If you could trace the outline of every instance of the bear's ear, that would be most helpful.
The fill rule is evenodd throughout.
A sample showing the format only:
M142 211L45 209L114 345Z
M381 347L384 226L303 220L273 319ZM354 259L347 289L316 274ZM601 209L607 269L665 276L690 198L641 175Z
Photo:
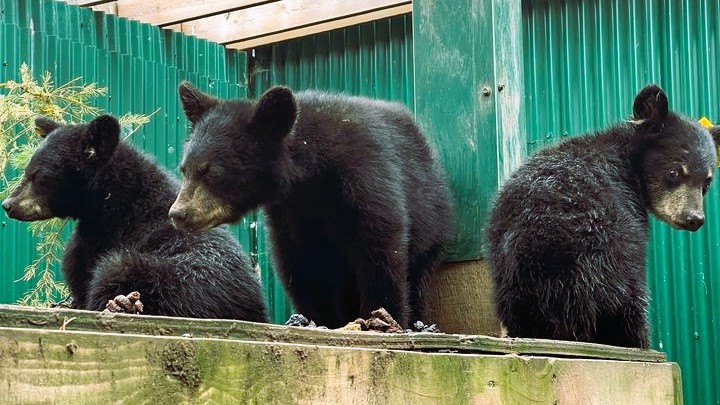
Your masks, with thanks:
M282 138L290 132L295 122L297 114L297 105L292 91L286 87L276 86L264 93L255 106L251 120L251 124L255 130L278 139Z
M118 120L109 115L101 115L90 122L88 128L89 144L85 152L88 158L96 158L103 161L107 160L114 152L118 145L120 136L120 126Z
M711 128L710 127L709 131L715 143L716 147L720 147L720 126L715 126Z
M638 121L650 121L659 124L664 122L668 115L668 100L664 91L656 85L652 84L645 87L636 96L633 106L633 118Z
M35 119L35 126L38 133L43 139L50 133L62 125L45 116L40 116Z
M189 83L189 82L183 81L179 87L179 94L185 114L192 124L197 123L207 111L218 104L219 100L206 94L195 88Z

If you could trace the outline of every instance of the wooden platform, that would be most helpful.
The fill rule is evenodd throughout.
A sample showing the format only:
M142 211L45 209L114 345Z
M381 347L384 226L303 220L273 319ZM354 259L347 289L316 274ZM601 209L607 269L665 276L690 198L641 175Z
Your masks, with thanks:
M679 368L658 352L570 342L422 333L392 335L366 332L332 331L232 321L103 314L93 312L57 309L47 310L0 305L0 404L52 403L69 404L134 403L176 404L185 403L344 404L682 404Z

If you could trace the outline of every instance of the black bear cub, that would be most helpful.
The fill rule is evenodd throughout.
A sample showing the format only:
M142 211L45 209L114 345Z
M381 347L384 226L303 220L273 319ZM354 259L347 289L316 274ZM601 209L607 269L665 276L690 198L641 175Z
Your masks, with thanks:
M450 236L452 219L449 194L443 173L426 140L406 108L398 104L364 98L309 91L295 93L284 87L271 88L257 101L242 100L220 101L184 83L179 90L184 110L193 127L180 165L185 178L180 192L169 213L176 227L190 231L201 231L223 223L236 221L251 209L262 207L267 217L278 273L297 310L321 325L337 328L382 306L404 326L410 321L423 319L430 279L440 262L444 247Z
M178 182L138 151L120 140L120 126L115 118L105 115L81 125L61 125L46 118L37 118L36 125L45 138L38 147L27 166L21 184L2 204L9 217L24 221L42 220L55 217L76 219L74 231L67 245L62 264L62 272L71 290L73 307L81 309L102 310L111 298L136 290L140 292L145 314L205 318L223 318L265 322L267 318L259 284L255 278L251 264L229 232L221 229L201 234L186 234L174 228L166 216L178 190Z
M646 349L649 345L646 312L648 301L645 264L649 212L675 228L696 232L704 223L703 198L712 180L716 162L715 143L708 131L697 124L668 110L668 100L664 90L651 84L637 94L633 107L633 119L598 133L571 139L538 152L510 176L499 192L490 216L488 231L489 253L495 285L495 303L498 316L512 337L544 338L583 341Z

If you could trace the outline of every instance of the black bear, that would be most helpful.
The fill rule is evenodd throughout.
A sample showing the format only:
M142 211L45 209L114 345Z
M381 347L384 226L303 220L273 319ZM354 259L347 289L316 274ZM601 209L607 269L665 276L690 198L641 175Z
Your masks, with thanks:
M207 318L223 318L267 322L266 311L259 284L256 280L249 260L227 230L219 229L201 234L187 234L174 228L166 215L179 188L178 182L156 164L120 139L120 126L115 118L105 115L81 125L62 125L43 117L36 119L36 126L45 137L29 161L20 186L1 204L10 217L24 221L42 220L55 217L76 219L75 226L62 260L62 272L71 292L73 307L81 309L102 310L111 298L136 290L141 292L145 314Z
M444 247L450 236L452 220L449 191L441 168L426 140L406 108L398 104L365 98L311 91L294 93L286 87L273 87L258 100L218 100L184 83L178 88L183 108L193 127L180 166L185 180L169 214L178 229L201 231L223 223L236 221L253 208L262 207L266 214L278 273L297 310L319 324L335 328L383 306L402 325L423 318L431 276L441 261Z
M675 228L696 232L704 223L703 198L712 180L716 161L715 143L708 131L697 124L669 111L666 92L651 84L637 94L633 107L633 119L597 133L568 140L538 152L510 176L499 192L490 215L488 229L489 257L495 284L495 301L497 313L511 337L543 338L584 341L630 347L647 348L649 344L646 311L648 300L645 270L649 212Z

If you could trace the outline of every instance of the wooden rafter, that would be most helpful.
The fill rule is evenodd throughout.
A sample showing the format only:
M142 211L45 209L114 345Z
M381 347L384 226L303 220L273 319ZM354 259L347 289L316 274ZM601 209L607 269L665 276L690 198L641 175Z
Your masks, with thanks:
M119 0L117 3L119 15L155 25L164 26L215 15L258 6L269 3L278 2L278 0L179 0L170 5L163 1L135 0Z
M116 1L114 0L63 0L66 2L70 4L86 7L94 6L106 3L113 3Z
M401 5L343 18L337 19L279 32L275 33L271 33L227 44L227 48L236 49L247 49L309 35L372 21L399 15L410 13L412 10L412 4Z
M224 44L229 44L252 40L267 36L320 24L325 24L330 22L390 9L396 13L407 12L408 8L398 9L396 7L411 5L411 0L284 0L264 5L207 18L187 22L180 25L180 30L184 33L208 39L212 41ZM389 13L380 13L387 17Z
M63 0L69 3L89 7L101 11L179 31L225 45L234 49L245 49L402 14L410 13L412 9L412 0Z

